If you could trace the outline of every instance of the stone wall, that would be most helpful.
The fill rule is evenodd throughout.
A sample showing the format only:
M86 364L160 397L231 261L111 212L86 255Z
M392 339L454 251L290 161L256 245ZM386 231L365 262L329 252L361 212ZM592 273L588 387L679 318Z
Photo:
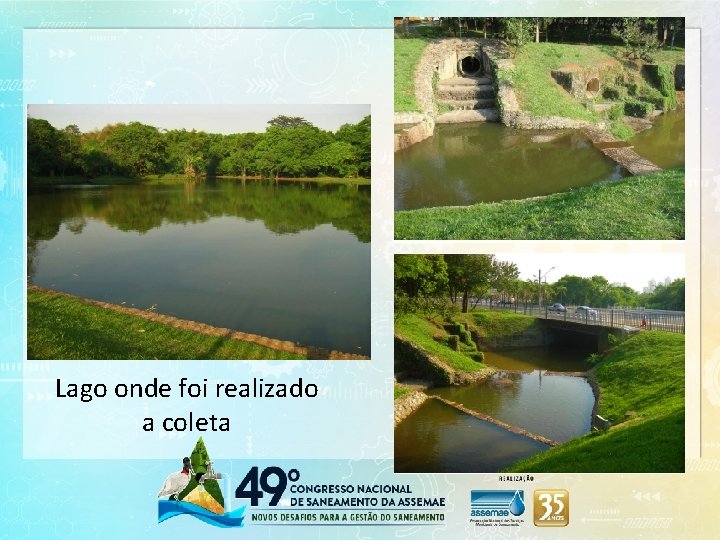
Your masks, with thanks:
M394 400L394 426L396 427L400 422L406 418L428 399L428 396L424 393L419 391L418 390Z
M435 122L431 115L422 115L421 120L411 127L405 129L394 135L394 152L398 151L430 137L433 135Z
M502 77L502 72L512 72L515 66L503 47L488 47L483 50L492 65L498 79L498 106L500 110L500 120L505 126L522 129L578 129L586 127L605 126L599 125L586 121L554 116L542 117L530 116L522 111L512 84L509 80Z
M685 64L677 64L674 71L675 83L675 89L679 91L685 91Z
M443 386L450 385L452 380L452 374L448 367L438 359L434 357L414 344L395 335L394 342L394 355L395 375L399 379L403 376L411 378L417 378L428 381L434 385Z
M459 38L432 40L426 47L415 71L414 80L415 93L421 112L434 117L436 113L434 103L433 76L438 77L439 80L456 76L458 60L466 56L473 55L482 60L484 72L488 74L493 72L493 64L487 55L486 51L495 56L502 56L504 48L500 40L488 39Z
M396 335L394 339L395 345L394 357L395 361L395 375L400 381L404 378L421 379L429 382L433 385L439 386L462 385L481 381L489 377L494 373L494 369L488 368L473 372L456 371L442 361L416 345Z
M521 348L542 347L544 344L544 332L541 324L535 323L533 326L521 332L489 338L481 336L476 332L472 332L472 336L479 350L485 351L515 349Z

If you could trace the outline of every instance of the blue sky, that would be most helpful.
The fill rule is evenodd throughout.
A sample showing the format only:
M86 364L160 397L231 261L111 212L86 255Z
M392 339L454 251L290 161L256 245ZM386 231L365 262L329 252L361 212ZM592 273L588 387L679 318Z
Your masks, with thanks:
M34 118L46 119L58 130L75 123L83 132L99 129L111 123L138 121L159 128L196 130L214 133L263 132L269 120L279 115L301 116L319 128L335 132L344 123L356 123L370 113L370 105L287 105L283 104L261 105L177 105L173 104L133 105L78 105L41 104L28 106L28 115Z

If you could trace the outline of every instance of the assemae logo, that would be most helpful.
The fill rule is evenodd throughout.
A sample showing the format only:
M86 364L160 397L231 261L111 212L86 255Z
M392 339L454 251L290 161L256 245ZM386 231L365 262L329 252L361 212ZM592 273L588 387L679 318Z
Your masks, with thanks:
M244 506L231 512L225 512L224 496L217 480L222 478L222 474L214 471L213 465L201 436L189 457L185 457L182 461L182 467L180 471L171 473L165 480L158 494L158 523L179 515L189 515L211 525L226 528L243 526L244 512Z
M471 503L471 517L499 517L520 516L525 512L524 490L472 490L470 499Z

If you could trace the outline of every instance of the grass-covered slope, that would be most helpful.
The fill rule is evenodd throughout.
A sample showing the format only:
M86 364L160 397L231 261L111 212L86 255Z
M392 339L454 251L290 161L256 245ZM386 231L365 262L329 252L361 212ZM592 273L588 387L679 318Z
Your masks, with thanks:
M70 296L35 290L28 290L27 312L28 316L27 335L27 348L28 358L37 359L294 359L300 356L249 343L171 327L164 324L101 308Z
M395 239L655 239L683 239L685 235L684 192L684 169L673 169L652 174L628 178L617 182L600 184L539 198L507 201L496 203L481 203L465 207L441 207L395 212Z
M559 116L596 122L598 116L586 108L559 85L551 76L551 71L570 64L574 64L587 67L613 61L611 57L596 46L547 43L529 43L521 48L514 60L515 69L510 73L501 72L498 76L511 79L523 111L533 116Z
M466 314L459 315L458 318L468 323L482 337L493 339L520 333L529 329L536 324L536 318L507 311L499 311L473 310Z
M603 434L589 434L515 464L509 470L541 472L683 472L685 439L684 390L685 385L684 368L684 335L659 332L643 332L629 338L611 351L609 355L596 366L594 373L600 389L600 415L612 421L613 427Z
M415 96L414 83L414 72L425 48L427 45L427 40L420 38L394 39L394 108L395 112L417 112L419 109Z
M440 327L434 324L422 315L414 314L407 314L397 318L395 322L395 334L406 341L411 342L421 349L443 362L456 371L474 372L487 368L485 364L475 361L465 352L453 350L445 344L435 340L433 336L447 336L446 332Z

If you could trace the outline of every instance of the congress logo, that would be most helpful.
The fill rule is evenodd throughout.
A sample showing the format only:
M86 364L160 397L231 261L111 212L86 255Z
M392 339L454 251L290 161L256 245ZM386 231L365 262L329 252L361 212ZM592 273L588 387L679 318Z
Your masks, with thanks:
M525 512L524 494L524 490L472 490L470 499L471 505L471 517L501 517L520 516Z
M243 527L244 506L231 512L225 512L225 502L218 480L222 478L222 474L215 471L201 436L189 457L183 458L181 470L170 474L166 479L158 493L158 523L179 515L189 515L215 526L227 528L232 527Z

